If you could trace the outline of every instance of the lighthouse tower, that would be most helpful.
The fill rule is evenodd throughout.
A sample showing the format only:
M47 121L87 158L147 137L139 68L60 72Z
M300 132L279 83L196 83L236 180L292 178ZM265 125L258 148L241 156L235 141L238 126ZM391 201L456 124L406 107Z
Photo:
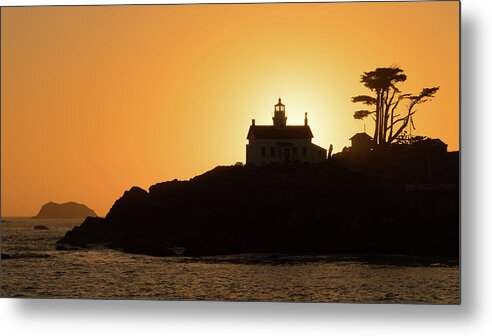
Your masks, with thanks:
M246 165L265 165L274 164L281 165L298 164L321 163L326 161L327 150L316 145L312 141L313 135L308 124L307 113L305 113L304 125L286 125L287 120L285 106L279 97L278 103L274 105L273 125L256 125L254 118L247 134L248 143L246 146Z
M278 102L274 107L274 111L273 122L275 128L280 129L284 129L286 125L287 118L285 112L285 106L281 101L281 97L280 99L279 97Z

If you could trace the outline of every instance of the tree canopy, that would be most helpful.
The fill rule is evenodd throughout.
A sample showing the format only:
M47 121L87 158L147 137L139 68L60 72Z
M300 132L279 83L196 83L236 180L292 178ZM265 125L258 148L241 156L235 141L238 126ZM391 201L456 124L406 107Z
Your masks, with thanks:
M356 119L364 119L371 115L375 123L374 134L373 139L374 147L382 146L396 142L407 126L415 128L412 116L416 113L415 107L419 104L423 103L434 97L440 87L423 88L419 94L402 93L396 85L407 80L407 76L401 68L393 66L385 68L378 68L372 71L364 72L361 76L361 83L371 91L372 95L360 95L352 97L352 102L366 105L367 109L355 110L353 117ZM403 101L407 102L406 108L401 107Z

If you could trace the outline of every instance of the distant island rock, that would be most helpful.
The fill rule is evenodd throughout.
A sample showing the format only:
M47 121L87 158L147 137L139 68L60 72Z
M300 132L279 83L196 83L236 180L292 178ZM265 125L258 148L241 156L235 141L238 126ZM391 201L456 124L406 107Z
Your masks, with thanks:
M69 202L60 204L52 202L44 204L37 215L32 218L39 219L83 219L89 216L96 217L96 213L85 205L73 202Z
M37 225L33 227L35 228L33 229L38 230L49 230L49 228L43 225Z
M444 154L432 160L432 184L424 190L409 191L405 186L427 179L429 173L426 153L391 155L375 153L361 162L342 155L321 164L282 166L222 166L186 181L175 180L156 184L146 190L134 187L127 191L114 204L105 218L89 217L80 225L69 231L57 243L60 250L68 246L85 247L96 244L129 252L160 256L174 255L197 256L248 253L285 253L308 254L352 253L363 254L396 254L416 256L432 256L457 257L459 252L459 156L457 152Z

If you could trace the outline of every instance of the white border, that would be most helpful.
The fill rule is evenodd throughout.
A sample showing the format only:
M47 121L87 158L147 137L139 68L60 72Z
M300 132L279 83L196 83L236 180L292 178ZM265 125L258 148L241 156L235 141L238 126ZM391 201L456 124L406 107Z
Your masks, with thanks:
M461 113L462 187L462 271L463 275L462 306L320 304L189 302L57 300L38 300L0 299L0 332L4 335L106 335L145 335L150 334L171 335L326 335L330 333L348 335L470 335L488 335L492 329L491 256L492 222L487 222L489 210L488 190L492 190L491 177L489 135L492 124L492 112L489 89L492 76L490 63L492 59L490 39L492 23L489 0L462 0L462 108ZM138 3L135 1L0 1L1 5L87 4ZM147 0L142 3L163 3Z

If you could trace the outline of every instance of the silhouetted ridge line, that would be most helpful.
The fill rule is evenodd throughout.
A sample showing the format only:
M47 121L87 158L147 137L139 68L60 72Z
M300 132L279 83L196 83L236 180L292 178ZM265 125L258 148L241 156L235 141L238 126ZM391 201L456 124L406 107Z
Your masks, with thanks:
M424 163L416 162L410 166L396 162L386 163L379 157L369 158L366 165L355 162L346 162L342 155L324 164L255 167L251 166L217 167L188 181L169 181L151 185L148 192L136 186L127 191L115 203L105 218L87 218L82 225L70 231L57 243L59 248L84 247L90 244L100 244L130 252L161 256L181 254L190 256L247 253L296 253L301 254L366 253L432 256L457 256L459 248L459 201L457 189L442 189L407 191L406 185L426 175L426 171L419 168ZM450 153L441 159L443 168L458 172L458 157ZM453 174L446 174L441 182L459 183Z
M44 204L36 216L32 217L39 219L83 219L89 216L97 216L96 213L85 205L74 202L69 202L60 204L53 202L49 202Z

